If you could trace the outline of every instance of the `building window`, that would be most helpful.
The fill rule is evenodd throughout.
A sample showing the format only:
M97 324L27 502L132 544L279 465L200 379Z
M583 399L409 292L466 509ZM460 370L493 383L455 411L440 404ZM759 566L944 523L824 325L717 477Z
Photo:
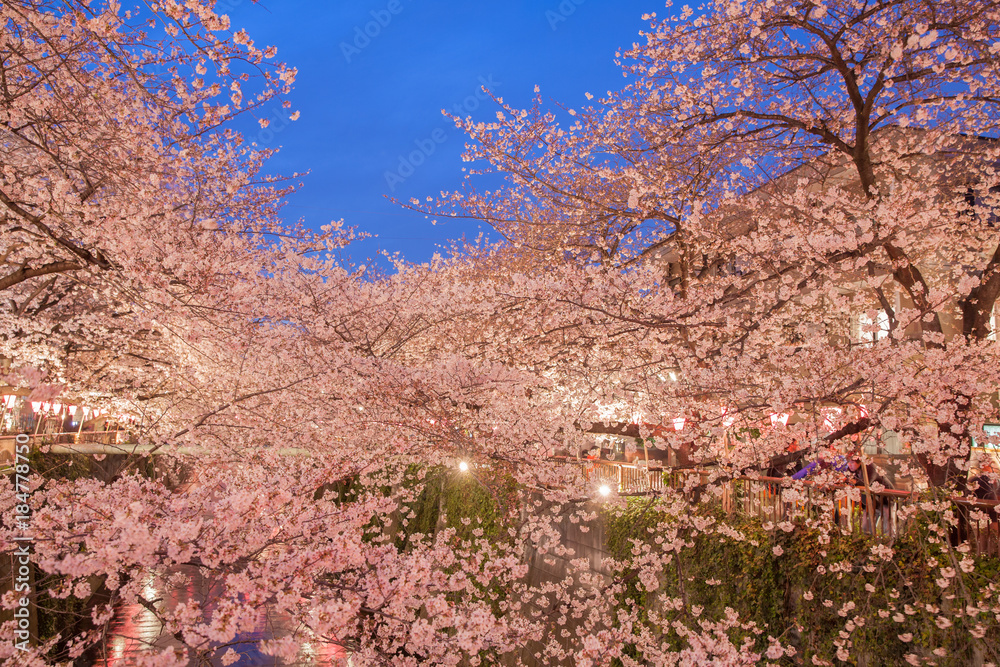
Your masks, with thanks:
M858 318L858 332L857 339L861 344L870 346L876 342L885 338L889 335L890 330L888 314L884 311L880 310L875 315L874 319L867 313L861 313Z
M982 429L989 440L1000 439L1000 424L985 424ZM974 438L972 442L973 447L978 447L985 450L1000 451L1000 444L993 442L978 443Z

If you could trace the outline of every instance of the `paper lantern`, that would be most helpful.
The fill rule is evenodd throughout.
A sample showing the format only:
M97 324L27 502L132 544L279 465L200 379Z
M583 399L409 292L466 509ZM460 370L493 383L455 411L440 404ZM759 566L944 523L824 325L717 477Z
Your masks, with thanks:
M31 402L32 410L35 414L36 413L40 411L42 407L42 403L38 401L33 401Z
M687 419L683 417L679 417L672 420L673 427L675 431L679 431L683 430L686 420Z
M783 426L787 424L789 417L787 413L775 413L770 415L770 420L773 427L775 425L780 422Z

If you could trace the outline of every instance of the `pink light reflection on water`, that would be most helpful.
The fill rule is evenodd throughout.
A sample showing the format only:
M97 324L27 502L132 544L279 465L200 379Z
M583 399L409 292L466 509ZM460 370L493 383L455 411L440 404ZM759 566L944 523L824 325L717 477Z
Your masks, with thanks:
M268 639L302 633L301 627L296 634L292 619L287 616L261 610L260 615L253 628L244 629L232 641L231 646L240 656L231 667L243 667L285 664L307 666L336 665L350 664L349 657L341 646L315 638L303 637L296 658L291 662L283 662L260 651L258 642ZM140 655L182 645L178 639L167 632L154 613L137 603L118 607L110 625L104 655L93 662L94 666L125 667L134 664ZM171 569L168 577L149 573L143 584L143 596L148 600L162 600L157 604L160 611L172 611L184 603L198 602L205 620L209 619L218 599L219 582L207 580L196 567L179 566ZM222 667L223 650L217 650L211 657L211 665Z

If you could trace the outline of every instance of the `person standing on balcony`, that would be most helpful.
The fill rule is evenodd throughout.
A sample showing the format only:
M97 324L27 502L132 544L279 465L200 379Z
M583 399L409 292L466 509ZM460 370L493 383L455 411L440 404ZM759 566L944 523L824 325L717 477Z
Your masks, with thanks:
M980 464L980 474L969 480L969 487L973 489L975 497L982 500L1000 500L1000 481L997 477L995 467L991 459L987 459ZM994 521L997 513L993 511Z
M766 476L774 478L782 477L793 475L802 469L802 460L805 453L800 447L797 439L793 439L790 444L786 447L784 454L772 458L769 466L766 472Z
M995 466L991 457L987 457L980 464L980 474L969 480L969 486L977 500L994 501L1000 500L1000 479L997 475ZM979 508L989 517L985 532L980 530L979 543L980 552L988 552L992 535L997 534L996 540L1000 542L1000 529L998 529L998 515L997 506Z
M867 532L874 533L874 527L870 524L873 516L877 525L881 519L881 529L886 534L891 534L891 498L882 495L877 491L873 491L873 511L870 515L867 509L867 498L869 489L875 485L879 485L885 489L894 489L892 483L879 473L874 463L863 464L860 455L854 455L846 462L849 473L849 482L856 486L866 487L866 472L868 489L862 492L860 505L862 520L862 529Z
M792 480L802 480L818 472L832 469L834 472L846 474L850 473L847 463L847 459L831 448L823 448L818 453L817 458L792 475ZM843 518L839 501L835 502L833 509L833 521L837 524L841 524Z
M870 462L865 465L866 470L862 470L862 462L859 455L854 455L847 461L847 467L851 474L851 480L853 484L857 485L864 486L865 482L865 473L867 472L868 485L880 484L884 487L890 489L894 488L891 482L885 477L880 474L874 464Z
M849 472L847 461L844 456L835 454L834 450L824 449L819 452L817 459L804 466L802 469L792 475L792 480L801 480L821 470L826 470L831 468L836 471L845 473Z

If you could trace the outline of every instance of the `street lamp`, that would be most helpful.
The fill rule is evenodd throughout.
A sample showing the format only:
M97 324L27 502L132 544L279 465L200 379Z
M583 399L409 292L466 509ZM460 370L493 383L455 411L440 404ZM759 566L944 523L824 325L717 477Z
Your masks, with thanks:
M458 466L460 471L463 472L467 472L469 468L468 463L464 461L461 461Z
M611 489L607 484L603 484L599 487L598 491L600 495L606 497L611 494Z

